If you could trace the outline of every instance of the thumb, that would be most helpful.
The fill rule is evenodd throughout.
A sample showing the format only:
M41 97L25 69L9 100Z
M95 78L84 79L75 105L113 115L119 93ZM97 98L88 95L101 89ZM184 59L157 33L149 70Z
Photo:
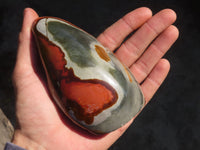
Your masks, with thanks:
M18 49L17 53L16 62L15 68L13 74L13 79L15 80L16 76L18 78L22 78L25 76L26 76L32 72L33 72L32 62L32 58L31 57L35 56L31 53L33 53L33 45L31 31L32 24L34 20L38 17L38 15L34 10L30 8L26 8L24 11L24 17L21 31L19 35L19 42Z

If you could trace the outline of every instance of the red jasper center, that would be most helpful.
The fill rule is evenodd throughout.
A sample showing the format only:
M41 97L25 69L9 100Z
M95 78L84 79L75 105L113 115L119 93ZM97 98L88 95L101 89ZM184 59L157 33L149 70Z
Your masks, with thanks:
M79 120L85 120L85 122L89 124L92 123L93 119L93 116L97 115L99 113L103 110L111 105L112 105L114 98L113 93L104 86L104 85L96 83L73 82L67 83L64 80L63 83L61 80L61 89L68 101L66 102L69 107L72 107L72 109Z

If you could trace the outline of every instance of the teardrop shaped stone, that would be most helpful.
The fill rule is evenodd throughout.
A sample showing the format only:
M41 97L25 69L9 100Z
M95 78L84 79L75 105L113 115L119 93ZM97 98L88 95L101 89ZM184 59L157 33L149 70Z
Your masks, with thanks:
M36 41L41 59L46 73L49 91L59 107L70 119L81 127L95 134L111 132L121 127L129 121L141 110L144 105L144 98L138 84L129 70L108 50L101 45L95 38L79 28L68 22L58 18L52 17L40 17L34 22L32 30Z

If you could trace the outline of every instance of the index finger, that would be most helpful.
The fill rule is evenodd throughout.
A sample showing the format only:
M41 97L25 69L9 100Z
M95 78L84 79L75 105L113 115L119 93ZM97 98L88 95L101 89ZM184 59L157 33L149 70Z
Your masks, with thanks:
M143 8L139 8L129 13L115 23L109 27L102 33L98 36L97 40L103 44L106 47L113 51L118 47L119 47L122 42L128 35L139 27L147 21L152 15L152 13L150 9L145 7L141 7Z

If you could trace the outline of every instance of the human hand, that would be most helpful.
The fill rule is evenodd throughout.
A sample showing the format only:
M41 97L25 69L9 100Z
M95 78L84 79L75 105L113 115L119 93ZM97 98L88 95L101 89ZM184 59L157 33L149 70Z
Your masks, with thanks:
M121 136L131 123L134 118L131 121L121 128L108 134L101 136L95 136L80 128L75 125L68 119L64 115L56 106L52 100L48 92L45 78L41 68L40 60L31 35L31 27L33 22L38 16L34 10L29 8L24 10L24 19L22 29L19 38L19 44L16 65L13 74L13 81L16 92L16 113L18 124L18 126L15 131L13 142L18 145L27 149L45 149L49 150L54 149L60 150L65 149L107 149ZM152 14L150 10L146 8L140 8L131 12L103 32L97 39L106 47L113 51L120 46L115 53L115 54L125 65L129 67L131 71L140 85L147 104L157 90L165 78L170 68L169 62L165 59L161 59L178 37L178 29L171 24L177 19L175 13L170 9L163 10L152 17ZM133 35L122 44L123 40L132 32L137 30Z

